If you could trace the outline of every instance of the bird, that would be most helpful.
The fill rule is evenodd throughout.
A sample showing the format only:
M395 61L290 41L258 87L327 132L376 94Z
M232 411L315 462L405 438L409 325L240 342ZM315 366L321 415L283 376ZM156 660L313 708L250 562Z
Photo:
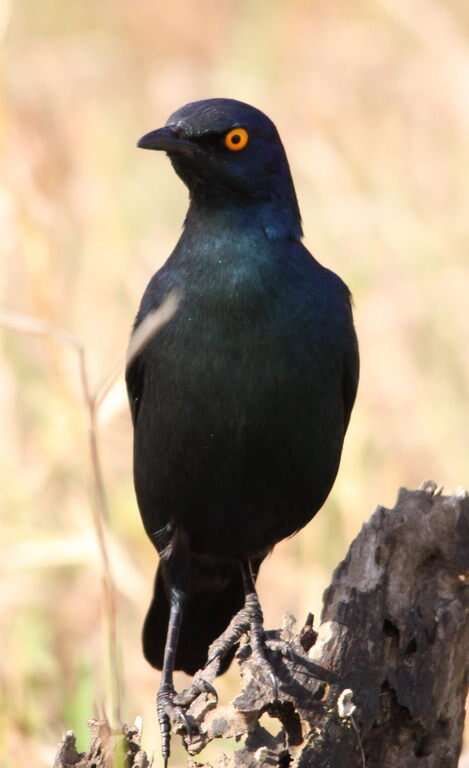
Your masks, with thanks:
M260 564L278 542L302 529L322 507L334 483L358 385L359 358L350 291L340 277L320 263L304 246L301 216L287 156L275 124L259 109L235 99L214 98L190 103L174 112L163 127L148 132L138 142L138 148L165 152L189 193L189 205L180 238L165 264L151 278L140 303L130 341L172 294L178 296L174 313L128 358L126 381L133 425L133 474L137 502L146 532L159 554L153 596L143 627L143 651L150 664L162 671L157 708L165 766L170 754L170 711L175 706L174 669L192 674L206 664L208 652L219 659L219 673L229 665L241 634L249 629L252 651L269 667L263 632L263 616L255 585Z

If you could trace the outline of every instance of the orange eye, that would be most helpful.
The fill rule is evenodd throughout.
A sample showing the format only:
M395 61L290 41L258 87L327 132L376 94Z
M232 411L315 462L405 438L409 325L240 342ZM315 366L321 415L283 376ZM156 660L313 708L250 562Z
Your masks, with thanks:
M242 128L234 128L227 133L224 140L225 147L231 151L235 151L236 152L244 149L248 143L249 139L249 135L246 129Z

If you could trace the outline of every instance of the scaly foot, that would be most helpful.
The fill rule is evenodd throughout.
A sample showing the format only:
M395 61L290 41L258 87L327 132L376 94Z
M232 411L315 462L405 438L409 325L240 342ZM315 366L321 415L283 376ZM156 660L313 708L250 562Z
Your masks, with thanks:
M267 657L267 652L264 634L262 610L256 592L254 591L246 595L245 609L249 617L250 625L251 650L253 658L261 671L269 681L273 690L273 700L278 701L278 679Z
M198 698L198 696L204 693L211 695L214 699L213 706L218 705L218 694L208 677L208 676L212 677L212 674L205 676L205 669L198 671L194 676L191 685L180 693L175 695L173 702L175 704L186 709L190 707L193 702Z
M192 735L197 728L186 715L182 706L176 705L176 693L173 687L164 684L160 686L157 695L157 715L160 729L161 739L161 750L164 764L164 768L167 768L168 761L170 754L170 747L171 725L175 723L178 730L183 729L188 735Z

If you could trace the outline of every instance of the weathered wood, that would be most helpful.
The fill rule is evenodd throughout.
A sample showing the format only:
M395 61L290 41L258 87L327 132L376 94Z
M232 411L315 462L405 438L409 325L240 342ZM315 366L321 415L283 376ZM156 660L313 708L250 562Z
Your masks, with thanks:
M353 690L357 711L356 716L368 768L456 768L461 747L469 672L469 500L464 492L454 496L439 496L433 483L428 483L418 492L401 491L394 510L378 508L352 545L344 562L337 568L331 585L325 593L322 621L311 657L338 673L344 686ZM343 765L334 755L338 745L327 750L329 763L323 759L314 742L304 751L300 766ZM314 723L325 735L333 724L328 716ZM356 751L346 764L351 767L363 765Z
M53 768L150 768L151 763L146 754L140 747L141 728L137 724L132 727L123 726L122 730L118 733L113 733L107 721L103 720L90 720L89 724L91 735L91 744L87 753L78 753L76 746L76 740L72 731L68 731L64 736L55 759Z
M266 633L270 660L280 682L278 700L274 703L271 682L252 659L247 637L236 654L242 678L242 691L229 706L218 708L210 694L201 694L187 712L196 727L191 737L183 736L188 753L195 755L214 738L246 736L243 747L229 756L220 756L216 768L257 768L264 765L286 766L290 764L304 768L456 768L460 752L469 675L469 499L465 492L444 497L431 482L416 491L401 490L394 509L378 508L352 544L344 561L339 565L325 594L321 622L316 634L310 618L299 632L290 618L281 630ZM283 727L275 738L258 723L264 711L278 719ZM60 762L60 754L54 768L88 768L93 762ZM128 760L128 766L146 765Z

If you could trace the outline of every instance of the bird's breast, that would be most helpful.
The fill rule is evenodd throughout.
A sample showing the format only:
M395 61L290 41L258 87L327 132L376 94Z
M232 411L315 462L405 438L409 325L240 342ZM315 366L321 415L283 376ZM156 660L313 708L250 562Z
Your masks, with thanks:
M323 503L337 471L344 431L341 352L329 323L331 312L323 312L323 297L313 284L306 284L287 268L283 271L259 260L254 269L246 264L220 264L220 271L212 269L185 282L176 314L144 350L145 381L135 434L136 487L142 509L163 510L173 519L180 520L199 543L221 541L235 549L239 526L247 524L254 511L263 521L252 541L253 553L301 527ZM213 536L200 523L201 516L209 521ZM146 472L139 476L139 466L146 466ZM211 510L204 517L203 508Z
M225 268L218 277L207 276L210 286L188 285L175 316L158 335L145 354L146 361L145 388L141 406L146 438L162 444L179 455L189 450L200 456L211 454L213 461L228 457L234 463L245 462L247 453L264 451L275 446L278 454L291 453L295 444L301 443L305 452L310 453L317 443L321 431L329 429L333 433L343 430L341 391L341 364L339 352L328 336L327 327L311 309L311 297L306 294L299 296L281 281L269 283L268 275L257 274L238 266L237 270Z

